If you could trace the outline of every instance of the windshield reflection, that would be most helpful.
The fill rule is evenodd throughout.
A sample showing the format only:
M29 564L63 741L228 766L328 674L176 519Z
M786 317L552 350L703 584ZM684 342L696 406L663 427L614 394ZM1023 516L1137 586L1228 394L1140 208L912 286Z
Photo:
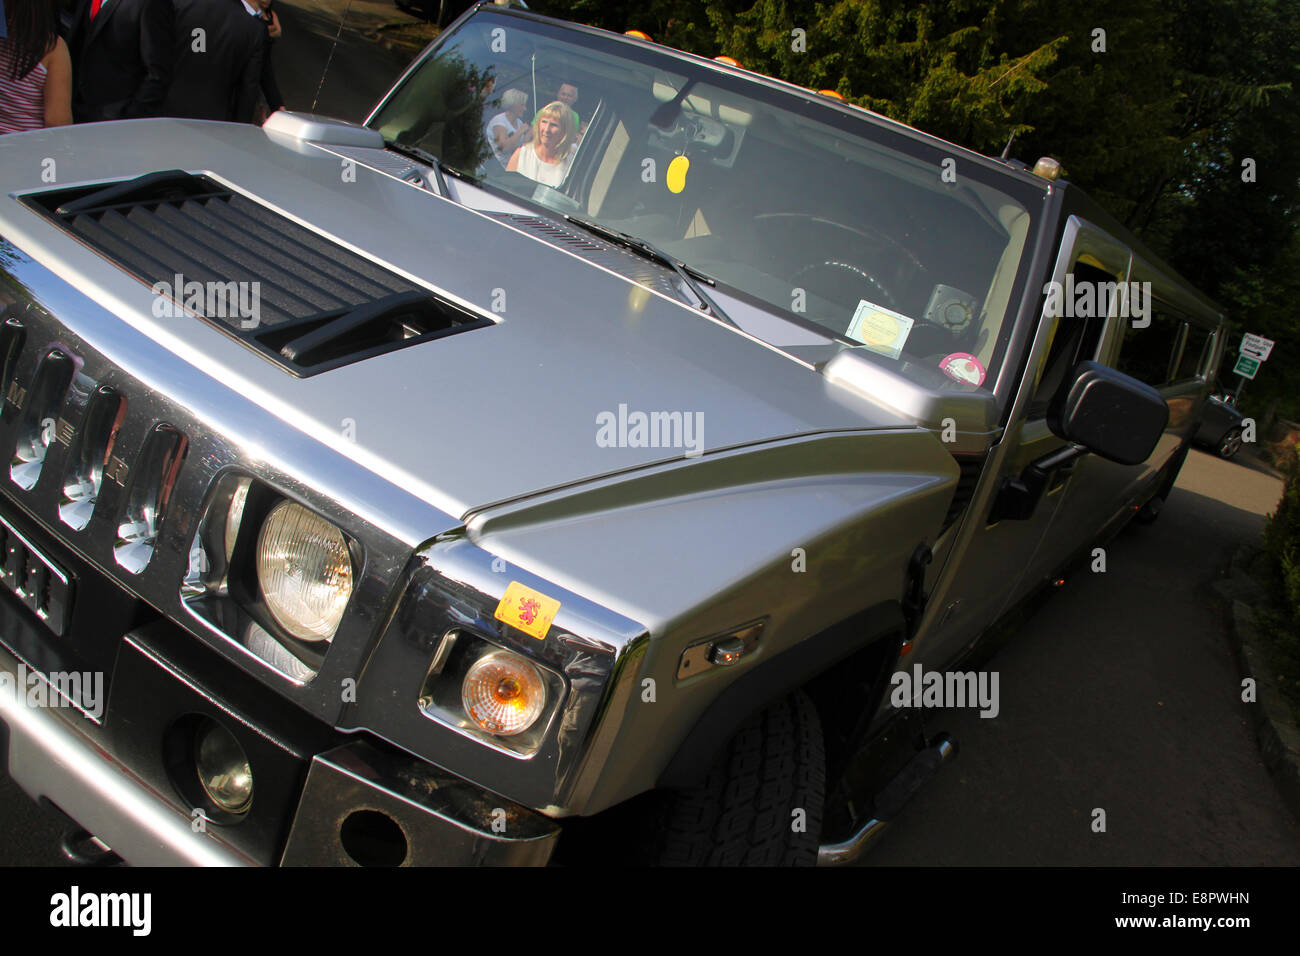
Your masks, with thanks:
M667 262L711 278L729 313L750 308L782 317L759 335L780 348L815 344L862 349L929 387L965 391L991 386L1004 351L1033 224L1022 185L982 168L961 169L939 148L884 131L871 120L821 108L791 93L604 36L513 16L480 13L465 23L414 70L371 119L387 140L426 152L493 189L641 241Z

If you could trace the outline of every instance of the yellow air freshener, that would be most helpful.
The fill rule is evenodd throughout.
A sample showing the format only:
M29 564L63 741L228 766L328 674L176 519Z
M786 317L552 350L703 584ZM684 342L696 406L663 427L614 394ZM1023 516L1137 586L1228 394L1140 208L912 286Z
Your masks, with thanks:
M670 162L666 174L666 184L671 193L678 194L685 190L686 178L690 163L688 158L684 155L678 155Z

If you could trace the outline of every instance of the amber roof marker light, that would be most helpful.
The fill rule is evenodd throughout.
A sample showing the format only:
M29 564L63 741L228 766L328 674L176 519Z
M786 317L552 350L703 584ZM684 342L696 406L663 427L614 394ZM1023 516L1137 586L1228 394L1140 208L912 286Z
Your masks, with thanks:
M1063 168L1060 162L1050 157L1042 157L1037 160L1032 170L1033 174L1042 178L1052 181L1059 179L1063 173Z

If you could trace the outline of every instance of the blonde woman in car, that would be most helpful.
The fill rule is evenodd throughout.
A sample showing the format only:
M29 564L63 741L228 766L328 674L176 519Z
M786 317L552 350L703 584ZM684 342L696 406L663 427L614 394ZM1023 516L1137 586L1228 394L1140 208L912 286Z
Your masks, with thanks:
M537 117L533 141L516 149L506 169L519 172L531 179L552 187L559 187L567 174L577 138L572 109L558 99L543 108Z

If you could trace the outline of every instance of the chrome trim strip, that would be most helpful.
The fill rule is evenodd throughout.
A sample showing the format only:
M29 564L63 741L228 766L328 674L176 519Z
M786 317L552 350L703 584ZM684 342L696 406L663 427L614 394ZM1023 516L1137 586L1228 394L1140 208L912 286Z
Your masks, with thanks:
M136 865L153 866L197 865L206 866L252 866L255 861L218 840L211 832L195 833L189 817L175 811L166 800L113 760L51 710L26 706L22 694L15 692L19 661L0 647L0 672L12 679L0 692L0 720L9 728L8 773L34 799L46 797L125 860Z

